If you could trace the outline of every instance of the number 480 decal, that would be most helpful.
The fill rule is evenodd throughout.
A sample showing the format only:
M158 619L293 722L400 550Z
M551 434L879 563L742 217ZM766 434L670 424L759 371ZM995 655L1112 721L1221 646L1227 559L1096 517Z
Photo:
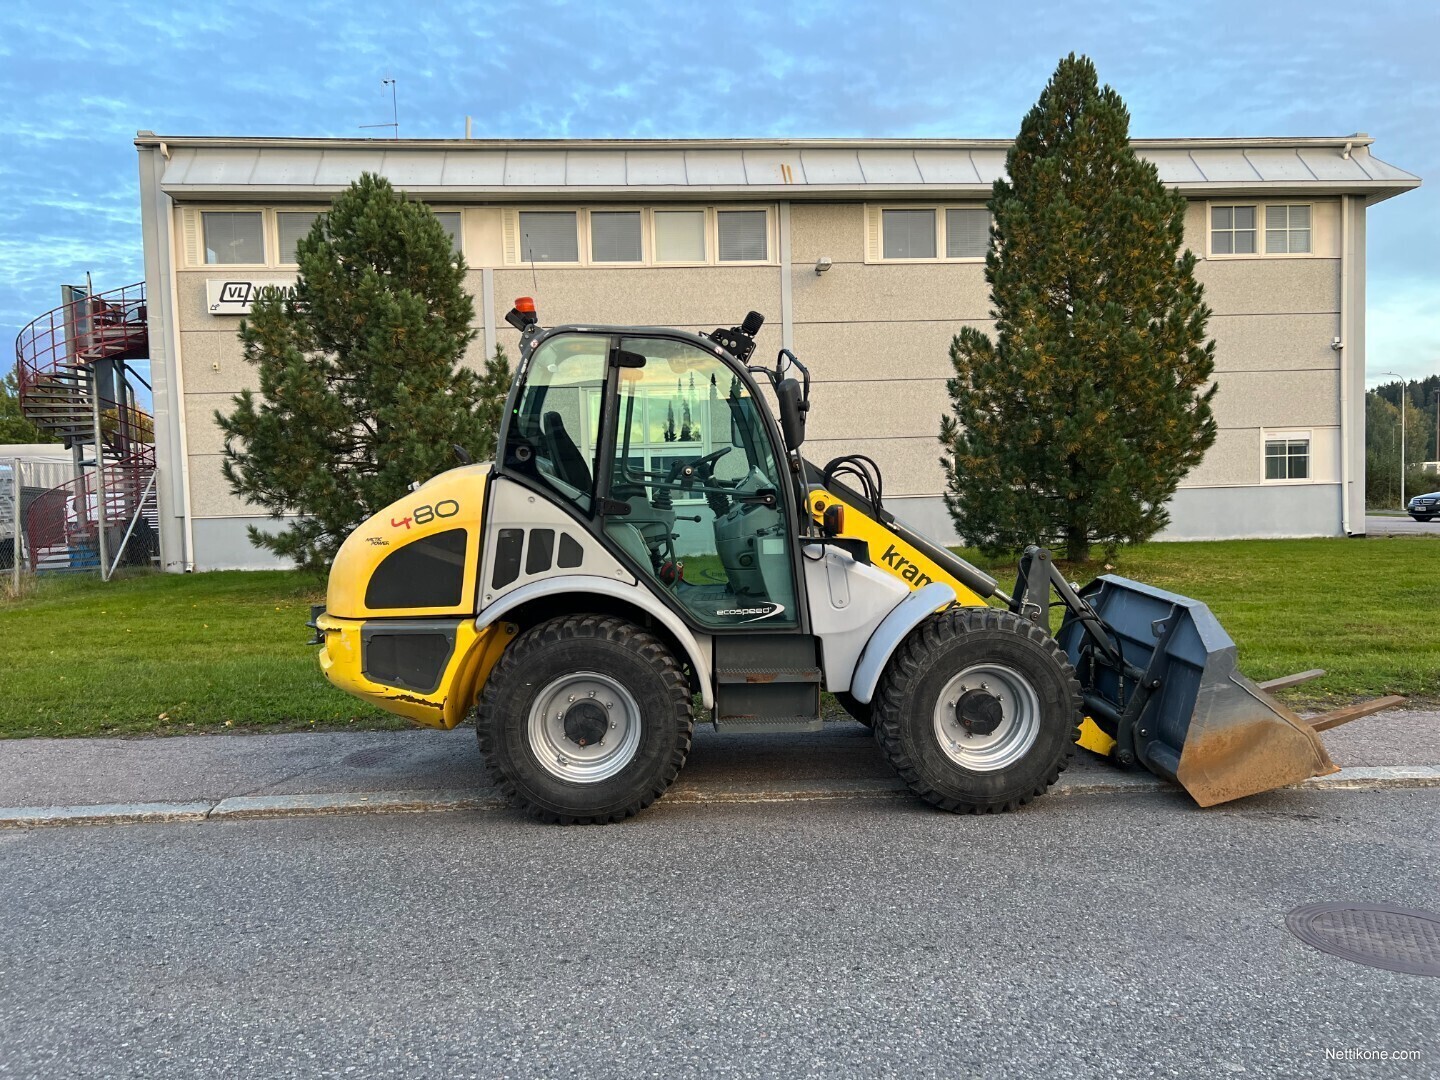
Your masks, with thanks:
M433 505L423 505L414 509L409 516L398 520L392 517L390 523L392 527L397 528L403 527L408 530L412 523L417 526L423 526L429 524L432 520L453 517L458 513L460 508L457 501L450 499L440 501Z

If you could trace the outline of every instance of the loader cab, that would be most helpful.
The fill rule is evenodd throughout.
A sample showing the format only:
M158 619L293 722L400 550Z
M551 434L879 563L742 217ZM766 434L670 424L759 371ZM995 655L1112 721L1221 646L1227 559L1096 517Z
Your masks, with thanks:
M800 582L796 495L790 467L775 420L746 367L712 339L676 331L647 328L530 328L522 338L521 361L503 430L500 472L534 488L578 518L613 554L649 584L652 591L702 632L808 630Z

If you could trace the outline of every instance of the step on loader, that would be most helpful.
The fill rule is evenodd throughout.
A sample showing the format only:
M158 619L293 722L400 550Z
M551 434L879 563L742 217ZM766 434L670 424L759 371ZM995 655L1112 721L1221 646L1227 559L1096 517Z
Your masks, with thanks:
M325 676L357 697L426 725L450 729L473 712L485 762L503 790L543 821L603 823L633 815L663 794L687 760L698 699L720 731L791 732L820 730L822 689L873 730L881 750L917 796L945 810L980 813L1014 809L1050 788L1079 745L1176 782L1206 806L1336 771L1315 731L1396 702L1388 698L1308 723L1237 671L1234 644L1203 603L1108 574L1080 589L1065 580L1042 547L1026 550L1013 591L903 523L885 507L880 471L863 455L844 455L819 468L802 457L811 376L790 350L781 348L772 367L750 365L763 317L753 312L738 326L702 335L656 327L539 326L533 301L522 297L506 319L521 332L518 366L492 464L466 464L431 479L354 530L333 562L326 603L311 615ZM1065 616L1052 636L1050 609L1058 601Z

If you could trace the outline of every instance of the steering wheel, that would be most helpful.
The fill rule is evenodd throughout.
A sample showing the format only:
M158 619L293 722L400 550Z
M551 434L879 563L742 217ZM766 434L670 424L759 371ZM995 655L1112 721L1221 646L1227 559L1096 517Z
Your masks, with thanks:
M722 457L731 452L734 446L726 446L691 462L677 462L671 469L667 477L667 483L683 482L687 483L697 479L702 482L707 479L715 463Z

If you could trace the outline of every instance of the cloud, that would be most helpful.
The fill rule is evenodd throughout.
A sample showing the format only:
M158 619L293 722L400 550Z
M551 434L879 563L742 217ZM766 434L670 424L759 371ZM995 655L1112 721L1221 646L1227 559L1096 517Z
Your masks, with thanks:
M397 78L401 132L415 136L459 136L467 113L486 136L1010 136L1041 90L1059 55L1087 52L1130 107L1136 136L1344 134L1362 128L1376 136L1378 157L1440 181L1440 88L1431 54L1440 38L1440 10L1431 5L1222 1L1186 7L1146 0L983 7L942 2L677 3L672 0L434 2L402 8L372 0L162 6L147 0L124 0L58 17L52 4L19 0L0 9L0 122L8 150L0 168L0 336L54 305L59 284L85 265L111 276L97 286L120 285L140 275L137 170L131 139L139 127L167 134L361 135L359 125L387 121L391 104L381 78ZM1369 231L1372 342L1396 353L1395 364L1435 365L1440 285L1440 196L1429 187L1373 207Z

